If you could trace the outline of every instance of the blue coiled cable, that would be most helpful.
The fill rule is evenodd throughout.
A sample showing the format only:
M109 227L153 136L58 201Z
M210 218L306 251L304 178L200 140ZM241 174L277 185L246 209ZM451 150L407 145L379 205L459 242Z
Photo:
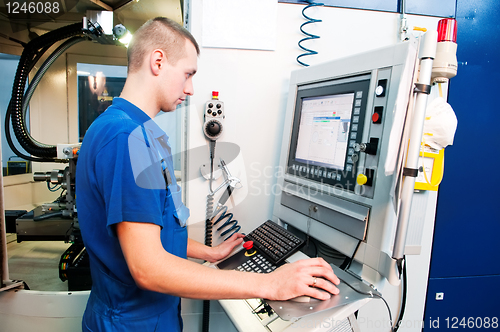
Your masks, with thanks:
M214 222L213 221L213 226L217 225L221 220L227 219L222 225L217 228L217 231L222 231L219 236L223 237L229 233L230 233L224 240L224 241L231 237L234 234L238 232L241 228L238 224L238 222L235 218L233 221L233 213L226 213L228 209L227 206L222 206L217 209L214 215L213 220L219 214L220 214L219 218Z
M306 15L305 12L308 8L319 6L323 6L323 3L315 3L311 0L303 0L309 4L302 10L302 14L307 21L300 26L300 29L303 34L307 36L299 41L298 44L299 47L307 53L300 54L297 58L297 62L304 66L310 66L299 59L305 56L314 55L318 54L318 52L305 47L301 45L301 43L308 40L318 39L321 37L304 31L304 27L309 24L315 23L322 22L322 20L312 18Z

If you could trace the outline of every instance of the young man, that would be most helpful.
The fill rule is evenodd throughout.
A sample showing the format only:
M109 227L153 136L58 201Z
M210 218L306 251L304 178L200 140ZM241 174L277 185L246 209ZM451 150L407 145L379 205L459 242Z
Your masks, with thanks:
M212 262L225 258L242 240L242 234L236 234L219 246L211 248L188 238L185 223L190 213L180 200L180 189L175 182L167 135L151 120L160 112L174 111L193 90L192 78L197 69L198 45L190 33L170 19L157 18L146 23L136 32L128 50L128 76L120 98L115 98L112 105L95 121L86 133L79 157L76 180L78 213L83 238L90 258L93 286L82 323L83 331L182 331L182 321L180 315L180 297L203 299L258 298L284 300L303 295L326 299L331 295L316 288L320 288L337 295L338 289L334 286L340 282L328 264L321 259L310 259L286 265L269 274L259 274L217 270L189 261L187 256Z

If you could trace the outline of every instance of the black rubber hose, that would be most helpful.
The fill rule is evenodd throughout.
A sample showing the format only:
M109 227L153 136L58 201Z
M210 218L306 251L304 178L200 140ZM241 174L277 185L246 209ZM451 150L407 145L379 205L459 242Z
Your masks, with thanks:
M26 119L28 109L31 98L34 92L42 78L45 74L49 68L55 61L58 58L68 49L72 46L80 42L88 40L86 37L76 36L68 39L60 45L58 47L44 62L40 67L30 83L24 94L22 109L23 119ZM24 130L27 134L30 140L34 142L37 146L45 148L46 147L51 147L52 145L43 144L35 140L30 134L25 121L24 120L23 126Z
M34 65L33 61L39 57L39 50L67 38L84 34L82 28L82 23L76 23L59 29L51 31L36 38L29 42L25 47L21 56L16 73L12 92L12 96L6 116L6 133L10 129L7 120L11 117L13 129L16 137L21 146L30 154L42 158L55 158L57 154L55 146L45 147L40 146L30 138L29 134L25 131L24 124L23 107L24 91L30 70ZM9 144L13 151L17 151L10 139Z

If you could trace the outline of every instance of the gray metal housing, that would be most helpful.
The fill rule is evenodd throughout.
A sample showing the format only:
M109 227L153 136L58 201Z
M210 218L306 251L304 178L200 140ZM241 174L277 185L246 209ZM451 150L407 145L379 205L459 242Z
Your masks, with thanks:
M398 166L392 175L386 175L385 165L388 153L396 153L399 167L402 154L399 143L389 151L389 136L401 141L402 129L391 135L396 112L407 112L407 105L401 105L404 100L411 100L416 54L418 47L417 41L411 40L406 42L306 68L292 72L285 118L280 164L278 183L279 192L276 196L273 213L274 222L289 224L316 239L350 257L355 255L354 273L375 284L384 277L394 284L400 283L394 261L391 257L395 225L397 221L398 195L400 178ZM347 190L325 183L294 175L287 170L296 105L297 92L302 89L319 87L362 79L370 79L363 129L360 133L362 142L368 142L374 137L379 139L376 155L371 155L361 152L353 170L357 174L365 172L367 168L374 169L373 184L369 186L356 184L354 190ZM382 123L374 123L372 117L375 107L383 107ZM377 96L375 91L381 79L387 82L384 96ZM358 241L362 241L357 250Z

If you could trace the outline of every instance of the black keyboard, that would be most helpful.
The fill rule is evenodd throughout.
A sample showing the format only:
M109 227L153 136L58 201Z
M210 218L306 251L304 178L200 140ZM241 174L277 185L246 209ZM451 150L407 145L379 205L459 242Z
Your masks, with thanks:
M259 254L255 254L257 255L252 256L247 260L242 263L234 269L244 272L267 273L269 273L273 271L278 267L269 262L266 258Z
M296 252L304 243L304 241L290 232L272 221L268 220L250 233L245 236L245 241L253 241L254 245L254 248L268 258L272 264L277 265Z

